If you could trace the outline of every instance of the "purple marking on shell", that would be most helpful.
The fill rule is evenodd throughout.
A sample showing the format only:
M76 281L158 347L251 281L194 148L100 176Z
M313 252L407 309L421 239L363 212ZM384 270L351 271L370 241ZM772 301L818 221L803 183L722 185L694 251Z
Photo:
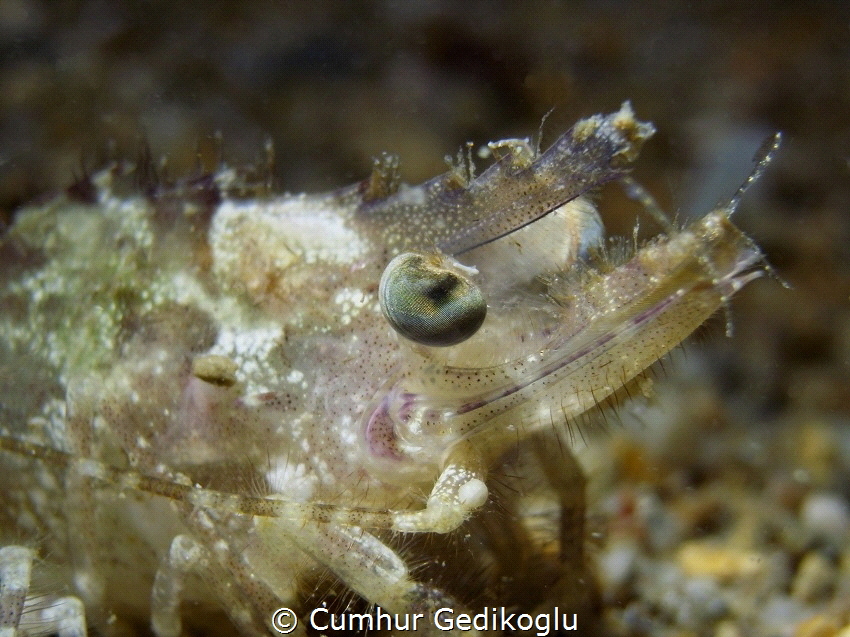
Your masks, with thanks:
M388 412L389 396L386 396L370 416L364 429L364 436L371 454L376 457L397 460L401 460L402 456L398 448L395 426Z
M402 393L402 403L398 410L398 418L400 422L407 422L412 412L413 406L417 399L417 395L409 392Z
M630 326L636 326L657 315L673 302L676 298L680 298L678 294L666 298L665 300L645 310L634 317L629 322Z

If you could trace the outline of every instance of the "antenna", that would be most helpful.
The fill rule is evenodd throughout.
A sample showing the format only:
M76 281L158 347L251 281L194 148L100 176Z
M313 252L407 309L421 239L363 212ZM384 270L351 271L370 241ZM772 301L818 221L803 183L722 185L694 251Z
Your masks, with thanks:
M782 138L782 132L777 132L766 140L759 149L754 158L758 163L750 175L739 188L729 203L729 209L730 213L736 209L746 191L755 181L759 179L769 164L774 158L780 146Z

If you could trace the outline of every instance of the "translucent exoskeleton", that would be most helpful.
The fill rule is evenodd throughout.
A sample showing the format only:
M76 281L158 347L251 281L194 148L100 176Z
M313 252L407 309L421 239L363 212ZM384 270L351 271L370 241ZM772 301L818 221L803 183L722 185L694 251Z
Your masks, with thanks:
M419 187L399 187L394 159L379 160L369 181L325 196L235 197L232 171L139 195L118 194L115 169L95 176L96 197L83 202L69 196L21 211L0 242L0 467L0 542L0 635L152 632L161 637L193 633L269 634L276 608L290 607L302 618L294 634L304 634L311 609L361 610L377 606L391 614L424 614L419 631L443 634L426 618L440 607L471 611L485 607L571 609L589 634L595 617L592 578L583 555L584 482L565 435L574 421L636 380L759 273L761 252L729 221L738 199L631 252L608 250L600 217L586 195L605 182L621 178L653 130L625 105L616 113L583 119L542 154L522 139L491 144L496 162L478 177L467 161Z

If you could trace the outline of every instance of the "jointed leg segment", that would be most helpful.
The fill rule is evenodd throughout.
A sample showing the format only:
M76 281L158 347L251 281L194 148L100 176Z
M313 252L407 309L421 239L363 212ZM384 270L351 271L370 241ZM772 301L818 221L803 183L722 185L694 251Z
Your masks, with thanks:
M30 579L33 557L32 551L24 547L16 546L10 546L0 549L0 637L14 637L17 633L30 584Z
M28 599L34 554L31 549L19 546L7 546L0 549L0 637L16 637L21 634L28 634L27 627L32 627L35 632L53 634L63 637L87 637L84 607L80 599L73 597L43 597L29 604Z
M151 493L200 508L215 510L222 514L228 513L264 517L276 517L299 521L310 520L322 523L334 523L365 528L378 528L406 532L449 532L459 527L472 513L486 502L489 494L485 481L486 471L480 455L466 442L458 443L449 453L442 472L429 497L425 509L413 511L383 510L318 503L301 503L272 498L266 498L224 493L143 474L130 470L115 468L92 459L75 457L68 453L5 436L0 436L0 449L36 458L59 468L71 469L80 476L90 477L123 488Z

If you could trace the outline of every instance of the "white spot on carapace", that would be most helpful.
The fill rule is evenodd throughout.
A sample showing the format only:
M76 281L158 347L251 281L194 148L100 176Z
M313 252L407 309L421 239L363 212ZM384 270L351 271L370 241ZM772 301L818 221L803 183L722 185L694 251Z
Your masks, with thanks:
M268 266L283 270L300 260L309 263L327 262L341 264L349 264L364 257L366 246L359 235L343 223L343 219L320 200L303 196L282 198L269 201L226 201L218 208L210 233L216 271L228 278L227 271L239 273L247 245L258 253L277 256Z
M224 327L219 333L217 342L207 354L223 356L232 360L238 365L235 373L237 380L245 384L247 394L268 392L268 387L259 384L262 380L273 376L275 371L270 365L271 353L274 348L278 346L283 334L282 327L275 325L237 330Z

